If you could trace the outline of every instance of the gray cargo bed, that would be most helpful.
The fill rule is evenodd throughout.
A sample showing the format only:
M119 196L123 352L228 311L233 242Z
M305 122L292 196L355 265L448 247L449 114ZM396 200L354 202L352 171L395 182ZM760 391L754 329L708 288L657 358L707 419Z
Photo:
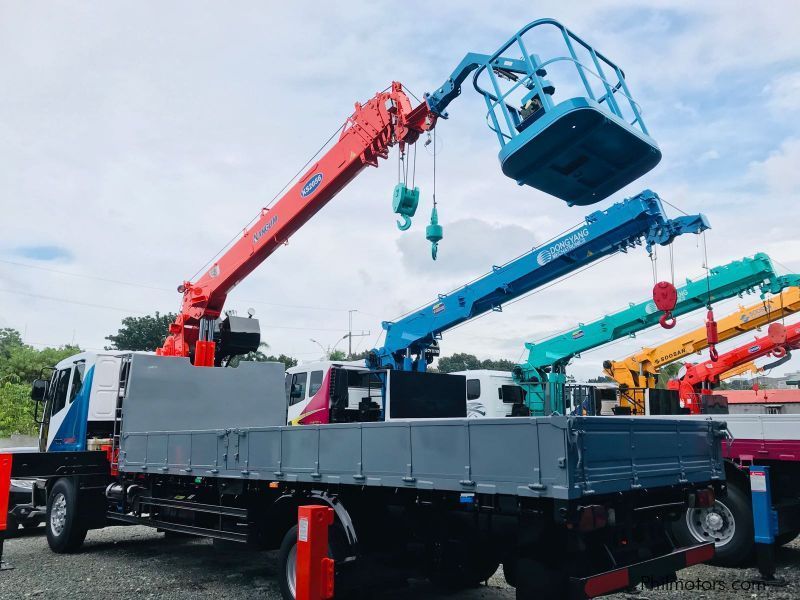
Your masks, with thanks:
M720 450L721 424L717 422L623 417L552 417L489 419L452 419L341 424L291 427L265 424L275 420L272 414L262 414L259 405L272 412L284 397L283 387L276 389L274 364L249 365L244 369L205 369L192 367L182 359L134 355L124 405L120 460L120 471L261 480L456 491L563 499L722 479L724 471ZM237 389L237 394L220 397L220 389ZM226 387L226 378L237 381L234 388ZM249 419L236 407L246 405Z

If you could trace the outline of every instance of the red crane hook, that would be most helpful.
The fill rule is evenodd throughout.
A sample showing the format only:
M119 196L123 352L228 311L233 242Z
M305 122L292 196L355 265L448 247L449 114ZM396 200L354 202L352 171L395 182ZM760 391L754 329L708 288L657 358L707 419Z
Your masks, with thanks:
M714 314L712 309L709 304L707 313L706 324L706 330L707 340L709 347L709 355L712 362L717 362L719 358L719 354L716 345L719 341L718 330L718 325L714 318Z
M673 283L662 281L655 284L653 291L653 301L658 310L665 312L659 320L660 325L665 329L672 329L676 324L676 320L672 314L677 302L677 291Z

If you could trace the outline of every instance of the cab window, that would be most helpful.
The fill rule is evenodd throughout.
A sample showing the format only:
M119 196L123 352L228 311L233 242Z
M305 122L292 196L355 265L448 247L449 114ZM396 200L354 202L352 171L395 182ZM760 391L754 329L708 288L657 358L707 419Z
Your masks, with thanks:
M323 371L311 371L309 382L309 396L312 396L316 394L322 386L323 376Z
M470 400L474 400L479 399L481 395L481 391L480 380L476 379L470 379L466 381L467 399Z
M289 387L289 404L292 405L302 401L305 399L306 395L307 372L293 374L290 386Z
M67 396L71 371L71 368L58 370L54 377L54 386L52 400L52 406L50 414L56 414L65 407L67 400Z
M75 365L71 387L70 390L69 401L71 404L82 388L83 384L83 377L85 369L85 362L80 362Z

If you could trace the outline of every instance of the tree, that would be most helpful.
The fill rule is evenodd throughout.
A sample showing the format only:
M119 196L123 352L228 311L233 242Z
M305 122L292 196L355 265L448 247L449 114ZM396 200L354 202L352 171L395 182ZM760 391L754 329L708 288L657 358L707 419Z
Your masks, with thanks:
M261 342L258 349L243 355L232 357L228 365L235 368L241 362L279 362L284 364L286 369L298 365L298 360L292 357L282 354L278 356L270 355L266 355L265 351L269 349L269 345L265 342Z
M504 371L512 371L516 365L513 361L506 359L493 360L491 359L487 359L482 362L482 367L486 369Z
M660 389L667 389L667 382L671 379L676 378L683 364L679 362L674 362L660 368L659 372L657 388Z
M464 353L457 353L447 357L439 357L437 364L437 369L439 372L446 373L465 370L475 370L481 368L481 363L475 355Z
M347 355L344 351L340 350L332 350L329 355L328 360L333 361L342 361L347 360Z
M466 370L475 370L480 369L509 371L513 370L515 363L507 359L501 359L497 360L489 359L480 360L474 355L466 353L457 353L447 357L439 357L436 367L436 370L443 373L447 373Z
M36 432L37 426L33 418L33 404L30 399L30 383L41 374L46 367L53 367L61 360L81 351L77 346L50 347L38 350L29 345L24 344L20 333L13 329L1 329L0 334L0 435L9 435L15 433L32 434ZM44 376L49 375L45 370Z
M9 436L16 433L28 435L34 435L38 429L33 417L33 404L30 398L30 386L6 381L0 384L0 436Z
M153 351L162 346L166 338L169 325L176 319L176 314L172 313L160 314L157 310L154 315L148 315L141 317L127 317L122 320L122 326L115 335L110 335L104 338L112 343L106 350Z
M8 358L13 350L22 347L24 344L21 335L17 330L10 328L0 329L0 360Z
M29 384L41 374L43 369L54 366L60 361L81 351L77 346L65 346L58 348L50 347L38 350L26 344L11 351L8 358L0 359L0 382L7 381Z
M591 378L587 380L587 383L613 383L614 381L611 377L605 376L599 376L595 378Z

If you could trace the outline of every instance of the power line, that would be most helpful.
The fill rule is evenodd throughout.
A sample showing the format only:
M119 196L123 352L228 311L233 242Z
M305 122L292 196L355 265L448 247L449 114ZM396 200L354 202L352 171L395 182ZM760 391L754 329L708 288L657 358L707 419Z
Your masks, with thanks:
M62 303L72 304L94 308L100 308L138 314L148 314L141 311L130 309L91 303L25 292L5 289L0 289L0 292L15 294ZM298 327L279 325L273 325L263 324L262 326L267 329L281 329L290 330L313 331L340 332L341 328Z
M0 262L11 265L21 267L43 271L64 275L116 284L149 289L174 293L175 290L142 283L138 283L78 273L60 270L42 266L0 259Z
M63 303L79 305L94 308L108 309L123 312L139 314L146 314L146 313L132 309L111 306L61 298L14 290L0 289L0 292L2 292L30 297Z
M60 270L42 266L0 259L0 263L26 268L39 270L74 277L116 284L171 293L175 293L174 289L156 286L151 284L134 282L108 278L103 277ZM334 312L347 312L349 309L329 307L276 303L259 300L254 300L242 299L237 302L243 304L260 305L291 309L314 310Z

